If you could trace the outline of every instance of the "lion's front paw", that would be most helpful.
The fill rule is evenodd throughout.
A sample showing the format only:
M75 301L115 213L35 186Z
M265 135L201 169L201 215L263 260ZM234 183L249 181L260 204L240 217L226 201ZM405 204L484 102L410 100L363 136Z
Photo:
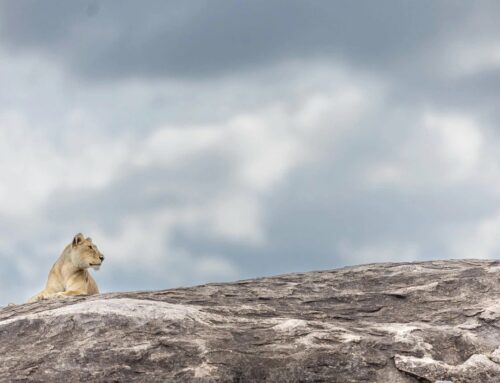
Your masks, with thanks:
M44 296L44 295L39 294L29 299L28 303L32 303L42 301L40 300L47 299Z

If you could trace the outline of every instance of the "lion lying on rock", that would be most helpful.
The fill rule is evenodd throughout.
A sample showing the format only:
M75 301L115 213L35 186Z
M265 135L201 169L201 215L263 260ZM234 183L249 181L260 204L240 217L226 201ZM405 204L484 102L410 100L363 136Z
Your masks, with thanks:
M80 233L74 236L72 243L68 244L50 271L45 289L31 298L28 302L35 302L44 299L59 297L78 295L85 295L98 294L99 290L95 281L90 274L87 269L91 267L98 270L104 260L104 256L92 242L91 238L86 238Z

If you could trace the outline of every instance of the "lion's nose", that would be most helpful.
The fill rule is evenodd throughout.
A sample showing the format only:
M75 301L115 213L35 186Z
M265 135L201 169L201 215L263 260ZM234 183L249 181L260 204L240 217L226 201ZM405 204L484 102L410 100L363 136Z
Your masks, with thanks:
M99 257L102 262L104 260L104 256L102 255L99 256Z

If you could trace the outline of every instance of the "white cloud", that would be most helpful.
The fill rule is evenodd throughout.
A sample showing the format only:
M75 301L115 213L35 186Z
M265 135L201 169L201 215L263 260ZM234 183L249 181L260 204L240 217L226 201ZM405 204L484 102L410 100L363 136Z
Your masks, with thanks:
M266 241L262 220L263 212L262 200L278 186L294 168L314 159L331 146L324 146L325 137L331 140L357 122L366 109L371 105L368 94L344 79L347 85L339 84L334 90L312 93L309 97L302 95L299 103L281 101L249 111L234 114L218 124L208 125L162 125L152 130L144 140L136 144L136 149L129 158L132 164L143 166L157 165L175 168L190 158L200 162L213 153L220 153L231 164L233 171L226 184L220 186L219 192L202 202L196 201L183 208L182 217L190 217L188 225L203 227L206 232L221 238L262 246ZM177 223L182 219L177 215Z
M140 150L137 154L131 153L133 163L143 166L147 166L153 164L158 164L174 166L184 158L194 155L213 147L219 143L221 139L221 132L216 127L210 126L163 126L152 131L148 137L144 140L140 146Z
M107 263L114 262L117 264L128 265L139 268L146 267L153 267L162 258L171 256L168 250L170 228L174 221L175 215L167 210L157 211L152 214L141 214L122 220L116 232L110 232L101 230L97 222L91 229L92 236L103 253L110 255Z
M210 206L204 218L207 231L213 233L217 237L246 242L257 245L264 245L265 239L265 235L262 224L262 207L258 198L254 195L235 191L228 195L223 195Z
M388 187L396 189L421 188L436 188L452 183L477 180L487 177L491 181L495 178L491 155L492 151L485 139L483 129L479 122L471 115L455 113L431 112L422 112L415 123L408 123L403 134L394 144L394 150L389 151L372 163L366 165L364 177L366 186L371 188Z
M331 131L332 129L341 130L350 127L354 123L358 121L367 107L371 107L380 100L381 93L380 84L377 90L371 89L374 85L369 85L363 89L353 84L345 84L334 92L326 92L308 95L306 99L302 100L302 106L296 111L295 111L298 125L304 130L310 131L311 129L318 130L325 129ZM377 94L378 99L370 99Z
M435 149L448 164L450 172L453 176L460 179L473 174L480 160L482 146L483 142L482 135L479 125L469 116L453 114L444 114L430 113L424 116L424 125L435 140Z
M392 187L396 187L403 183L404 176L400 167L400 165L397 161L391 162L385 160L367 167L365 178L366 185L371 188L373 187L376 188L386 186Z
M89 190L103 188L113 180L117 175L121 165L127 157L127 144L125 140L111 142L108 138L98 137L89 138L81 135L82 131L62 142L56 143L51 140L39 130L31 129L28 122L23 116L16 113L1 113L0 118L0 211L9 214L28 214L40 207L54 190L69 189Z
M0 115L0 212L11 214L24 214L32 212L49 194L53 189L53 185L58 183L58 172L60 165L57 157L53 152L50 144L44 136L30 130L22 116L15 113L8 114L4 113Z
M226 134L221 149L226 151L239 160L240 172L239 170L240 180L245 187L256 192L265 192L269 190L287 174L296 164L301 162L305 153L309 148L300 146L300 136L293 128L293 119L288 118L283 110L279 110L264 110L253 114L239 115L231 119L226 127Z
M472 76L487 71L499 70L500 66L500 41L496 40L483 40L478 41L477 38L473 40L466 38L457 41L449 45L445 52L443 59L443 70L453 77Z

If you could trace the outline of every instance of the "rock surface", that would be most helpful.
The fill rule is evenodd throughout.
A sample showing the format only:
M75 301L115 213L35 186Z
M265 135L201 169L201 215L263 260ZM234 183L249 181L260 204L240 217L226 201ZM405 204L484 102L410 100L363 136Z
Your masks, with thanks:
M500 261L462 260L409 263L372 264L329 271L302 273L223 284L210 284L196 287L152 292L114 293L88 297L78 297L7 307L0 310L0 381L74 382L78 381L157 382L384 382L398 383L421 382L500 382Z

